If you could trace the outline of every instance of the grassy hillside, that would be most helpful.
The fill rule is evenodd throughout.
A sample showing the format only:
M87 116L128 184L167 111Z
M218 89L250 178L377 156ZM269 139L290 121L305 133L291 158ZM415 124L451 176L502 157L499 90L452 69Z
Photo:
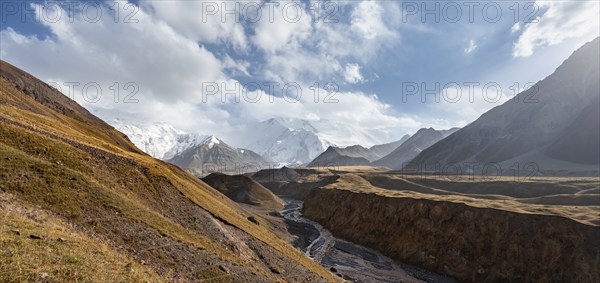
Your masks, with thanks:
M0 229L0 240L2 259L0 263L0 277L9 282L38 281L45 279L49 281L66 282L87 281L90 277L97 281L110 282L165 282L155 271L122 253L112 249L109 245L82 232L58 217L46 212L38 207L26 204L7 193L0 193L0 218L2 222ZM103 273L96 273L99 269Z
M51 214L80 234L82 241L99 241L107 245L100 253L113 258L117 253L125 259L106 263L105 269L117 270L130 261L144 264L148 271L148 278L155 274L168 281L195 281L203 279L219 282L237 281L254 282L287 281L335 281L335 277L260 225L246 220L252 213L242 208L195 177L174 166L155 159L141 152L123 135L63 95L27 74L2 61L0 67L0 190L24 205L38 206L45 213ZM24 274L30 274L42 269L56 269L56 263L42 258L38 264L20 269ZM28 224L23 221L2 222L0 229L4 238L7 229L20 229ZM0 267L12 261L16 251L8 245L9 256L0 257ZM86 280L101 282L103 268ZM53 233L42 225L38 233ZM9 278L3 267L0 277ZM35 254L25 254L20 257L35 257ZM90 264L91 258L81 265ZM12 215L3 208L2 213Z
M219 173L214 173L202 178L202 180L231 199L239 203L244 203L272 210L281 210L284 208L285 202L278 197L269 190L247 176L241 175L232 176Z

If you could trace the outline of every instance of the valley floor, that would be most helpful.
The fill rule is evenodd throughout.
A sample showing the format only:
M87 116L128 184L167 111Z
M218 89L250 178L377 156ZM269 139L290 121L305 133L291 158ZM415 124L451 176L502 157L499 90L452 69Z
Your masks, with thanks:
M287 198L285 208L280 213L288 226L288 230L294 238L293 244L305 254L345 279L355 282L454 282L454 280L414 266L402 263L385 256L375 250L335 237L321 225L315 222L302 217L302 201Z

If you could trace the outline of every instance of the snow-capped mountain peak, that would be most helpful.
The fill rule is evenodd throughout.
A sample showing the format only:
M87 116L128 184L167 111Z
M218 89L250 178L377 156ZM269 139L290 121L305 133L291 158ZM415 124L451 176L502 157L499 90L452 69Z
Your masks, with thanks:
M240 131L241 135L236 145L242 148L246 148L255 152L267 159L284 164L303 164L308 162L325 150L327 143L320 139L316 134L316 130L309 122L302 120L287 120L280 118L274 118L259 122L250 124Z
M218 138L213 135L205 139L202 143L203 144L208 144L209 148L211 148L212 149L215 144L221 144L221 142Z
M113 127L127 135L134 144L143 151L156 158L167 160L191 147L198 145L207 139L207 136L193 133L186 133L177 129L170 125L165 123L142 124L129 122L122 119L115 119L110 122Z

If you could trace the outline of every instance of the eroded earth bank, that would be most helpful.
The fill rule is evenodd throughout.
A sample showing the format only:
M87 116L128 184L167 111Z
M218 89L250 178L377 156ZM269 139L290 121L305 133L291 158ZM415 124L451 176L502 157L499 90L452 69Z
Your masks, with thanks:
M529 198L523 199L511 197L512 192L526 191L527 182L518 187L512 182L504 182L505 191L493 190L473 192L469 195L436 189L420 185L417 181L379 175L375 179L372 173L364 175L344 174L335 183L313 190L304 199L303 216L321 224L336 236L374 249L394 259L412 264L468 282L495 282L502 281L535 282L600 282L600 257L599 248L600 230L596 221L588 216L598 217L598 199L593 203L586 201L582 206L535 204L548 198ZM560 192L561 183L568 183L568 180L553 180L546 186ZM377 182L391 187L386 190L372 185L377 178L389 178L388 182ZM427 194L413 192L419 190L432 190ZM530 182L532 187L543 181ZM584 185L580 192L589 192ZM448 181L448 187L455 185ZM482 182L481 187L489 185ZM560 194L553 199L561 198Z

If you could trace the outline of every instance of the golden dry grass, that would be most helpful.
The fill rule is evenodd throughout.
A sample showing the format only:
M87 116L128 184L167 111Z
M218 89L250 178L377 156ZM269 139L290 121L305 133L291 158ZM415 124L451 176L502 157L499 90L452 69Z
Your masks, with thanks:
M64 221L52 215L48 214L45 210L25 204L6 193L0 193L0 258L0 276L3 282L167 282L150 268L115 250L103 242L93 238L75 229ZM40 239L30 239L31 234L42 237Z
M364 173L381 172L385 172L389 171L389 168L384 167L380 166L335 166L331 167L325 167L328 169L332 172L339 173Z
M566 205L562 204L552 205L530 203L522 200L531 200L531 198L518 198L500 194L491 190L484 194L468 194L456 192L452 190L466 186L467 184L476 186L485 191L488 186L492 188L502 187L517 191L522 190L535 189L533 184L537 186L542 185L553 188L545 192L546 196L553 196L565 199L571 199L577 192L589 190L600 186L600 182L597 178L553 177L538 177L516 182L513 177L494 177L493 181L488 178L465 176L419 176L383 174L372 175L347 173L349 174L341 174L337 182L325 187L332 189L342 189L359 192L371 193L388 197L424 199L462 203L475 207L512 211L525 214L533 214L556 215L572 219L585 224L596 226L600 226L600 195L595 194L596 201L595 205ZM574 188L573 195L555 195L558 188L555 184L563 184ZM376 176L387 180L379 182L377 187L367 180ZM490 182L494 182L494 186L490 186ZM435 187L427 185L435 183Z
M90 223L90 210L99 213L94 221L101 221L112 213L117 213L119 217L155 230L186 245L205 250L236 266L243 266L252 272L273 280L280 280L271 271L255 264L208 238L157 211L144 196L161 199L158 188L168 187L175 190L189 201L205 210L215 218L242 231L271 247L292 261L329 281L338 280L332 274L265 228L249 222L244 215L253 214L245 210L195 177L175 166L160 161L140 152L117 131L107 126L102 126L95 122L87 123L84 118L78 119L50 110L22 93L5 80L0 78L0 89L4 100L0 105L0 148L0 177L3 181L2 190L12 193L18 198L59 214L78 224L96 227L94 223Z

